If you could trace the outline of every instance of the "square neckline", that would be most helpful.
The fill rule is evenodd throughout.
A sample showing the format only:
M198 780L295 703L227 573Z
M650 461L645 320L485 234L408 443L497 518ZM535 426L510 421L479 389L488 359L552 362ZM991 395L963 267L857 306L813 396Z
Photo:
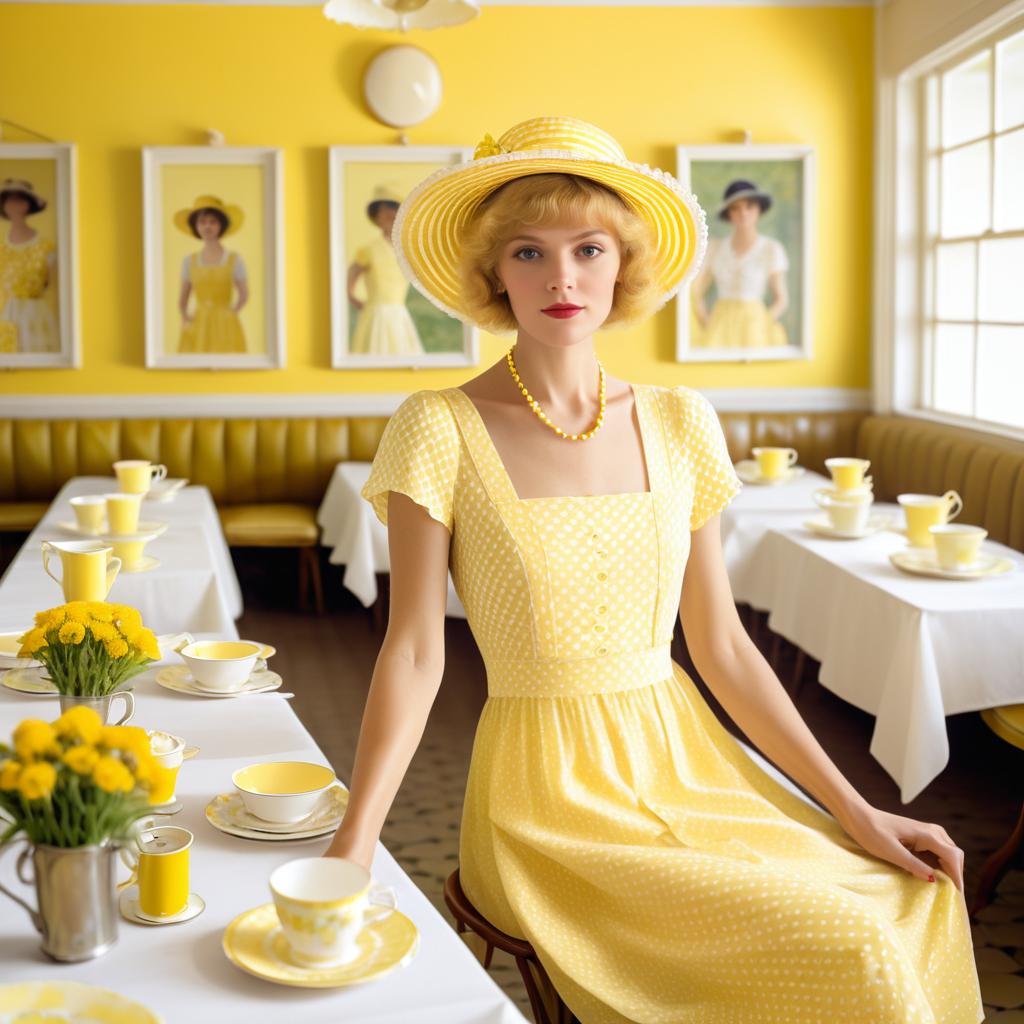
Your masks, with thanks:
M615 498L649 498L653 496L653 478L651 467L649 442L644 423L645 412L640 396L640 385L627 381L633 395L639 430L641 449L641 454L648 485L648 490L625 492L612 492L597 494L520 497L518 491L509 474L478 408L469 395L456 385L452 390L457 391L471 410L488 451L489 455L516 502L529 503L548 501L578 501Z

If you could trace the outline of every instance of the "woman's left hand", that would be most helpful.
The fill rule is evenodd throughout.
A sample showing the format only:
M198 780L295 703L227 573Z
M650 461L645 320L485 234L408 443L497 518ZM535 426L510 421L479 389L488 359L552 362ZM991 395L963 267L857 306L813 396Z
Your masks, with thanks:
M923 822L872 807L868 807L851 814L846 820L840 822L845 831L867 851L902 868L925 880L939 867L946 872L960 891L964 891L963 872L964 852L956 846L944 828L938 824ZM925 854L925 859L915 854Z

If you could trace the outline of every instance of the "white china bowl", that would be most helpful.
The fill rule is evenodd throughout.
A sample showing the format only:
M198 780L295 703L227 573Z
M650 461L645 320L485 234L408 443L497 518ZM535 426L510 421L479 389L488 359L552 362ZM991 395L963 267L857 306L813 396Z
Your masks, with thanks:
M257 659L262 653L262 645L244 641L203 641L191 642L180 649L179 653L195 679L198 686L204 689L220 692L233 692L241 689L252 673Z
M332 768L308 762L265 762L247 766L235 771L231 778L246 809L253 815L266 821L284 824L299 822L311 814L323 794L337 782Z

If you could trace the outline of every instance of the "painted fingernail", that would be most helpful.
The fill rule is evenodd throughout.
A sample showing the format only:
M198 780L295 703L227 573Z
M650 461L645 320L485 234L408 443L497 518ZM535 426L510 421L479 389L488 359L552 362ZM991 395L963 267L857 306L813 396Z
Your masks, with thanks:
M935 876L931 874L928 877L929 882L934 882L935 880Z

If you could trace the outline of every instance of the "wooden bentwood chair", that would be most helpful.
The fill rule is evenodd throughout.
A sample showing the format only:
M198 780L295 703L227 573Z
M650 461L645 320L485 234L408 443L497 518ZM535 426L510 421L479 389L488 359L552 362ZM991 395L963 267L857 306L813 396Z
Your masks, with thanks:
M459 934L468 929L484 941L486 950L483 962L484 969L489 969L494 948L510 954L515 960L527 991L536 1024L581 1024L576 1017L561 1000L529 942L509 935L490 924L469 901L461 886L457 867L445 882L443 893L445 901L456 922L456 929Z

